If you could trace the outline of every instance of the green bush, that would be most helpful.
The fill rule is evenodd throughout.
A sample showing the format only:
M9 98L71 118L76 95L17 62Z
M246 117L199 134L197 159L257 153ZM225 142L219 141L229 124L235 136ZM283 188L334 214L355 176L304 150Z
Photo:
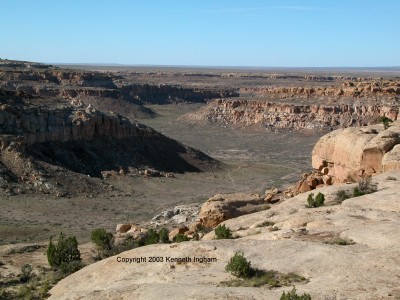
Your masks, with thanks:
M379 123L380 122L384 125L384 129L387 129L390 125L388 124L393 122L394 121L389 118L385 116L382 116L378 118Z
M165 228L161 228L158 233L159 237L160 244L161 243L167 243L171 242L169 240L169 233L167 229Z
M91 233L91 238L92 242L96 244L100 249L105 250L109 250L112 248L113 240L113 234L109 232L105 232L107 231L104 229L94 229Z
M82 262L81 261L73 260L75 261L66 262L62 262L60 266L60 269L63 274L68 275L73 273L79 270L84 266Z
M315 198L313 193L310 193L307 199L308 205L309 208L314 207L319 207L324 205L325 198L324 194L320 193L319 192Z
M157 244L159 241L159 235L154 229L150 229L146 234L145 238L144 239L144 245L146 245Z
M65 238L61 232L57 243L53 243L52 238L50 240L47 251L47 258L50 266L59 269L63 263L67 264L74 261L81 261L80 252L78 248L78 243L75 236Z
M214 229L215 233L216 239L230 239L232 238L232 234L230 229L224 225L219 225Z
M293 289L289 292L286 294L287 293L283 292L280 298L280 300L311 300L311 296L309 294L305 294L305 293L302 295L301 296L297 295L295 287L293 287Z
M243 255L243 253L236 253L230 260L225 269L229 272L233 274L234 276L242 278L249 278L254 275L255 271L251 267L251 262L246 259Z
M340 190L336 193L336 197L335 199L336 201L341 203L342 202L347 199L350 198L350 194L349 196L346 191L342 190Z
M20 281L24 283L29 281L32 275L32 266L29 264L24 264L21 268L21 273L19 277Z
M173 239L173 242L180 243L180 242L189 241L189 238L182 234L178 233Z
M353 190L353 197L356 197L361 196L366 194L366 193L362 191L357 187L356 186Z

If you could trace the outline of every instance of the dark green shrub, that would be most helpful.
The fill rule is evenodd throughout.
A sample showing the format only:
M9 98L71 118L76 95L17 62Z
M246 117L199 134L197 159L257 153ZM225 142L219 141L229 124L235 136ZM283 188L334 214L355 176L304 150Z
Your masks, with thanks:
M150 229L146 234L144 241L144 245L146 245L157 244L159 241L159 235L154 229Z
M311 300L311 296L309 294L305 294L305 293L302 295L301 296L297 295L295 287L293 287L293 289L289 292L286 294L287 293L283 292L280 298L280 300Z
M224 225L219 225L214 229L215 233L216 239L230 239L232 238L232 234L230 229Z
M356 197L361 196L366 194L366 193L362 191L357 187L356 186L353 190L353 197Z
M336 194L336 198L335 199L336 201L341 203L342 202L347 199L351 197L347 194L347 192L343 190L339 190Z
M255 271L251 267L251 262L246 259L243 255L243 253L236 253L230 260L225 269L227 271L233 274L234 276L242 278L249 278L254 275Z
M60 269L63 274L68 275L73 273L79 270L84 266L82 262L80 261L74 260L76 261L66 262L62 262L60 266Z
M169 233L167 229L165 228L161 228L158 233L159 237L160 244L161 243L167 243L171 242L169 240Z
M62 263L69 263L75 261L81 261L80 252L78 248L78 243L75 236L65 238L61 232L58 241L58 243L54 244L51 237L48 247L47 252L47 258L50 266L60 269Z
M113 234L109 232L105 232L107 231L104 229L94 229L91 233L91 238L92 242L96 244L100 249L105 250L109 250L112 248L113 240Z
M382 123L384 125L384 129L386 129L391 125L388 123L392 123L394 121L389 118L385 116L382 116L378 118L378 121Z
M21 268L21 273L19 277L20 282L22 282L24 283L29 281L32 275L32 266L29 264L24 264Z
M189 238L182 234L178 233L173 239L173 242L180 243L180 242L189 241Z
M315 198L313 193L310 193L307 199L308 205L309 208L314 207L319 207L324 205L325 198L324 194L320 193L319 192Z

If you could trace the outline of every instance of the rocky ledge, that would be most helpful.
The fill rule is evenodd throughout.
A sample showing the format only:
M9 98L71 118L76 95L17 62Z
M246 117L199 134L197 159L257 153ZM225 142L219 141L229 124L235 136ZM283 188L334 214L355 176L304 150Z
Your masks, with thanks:
M365 104L356 104L352 105L348 104L322 105L304 105L289 103L272 102L265 100L232 100L220 99L212 102L195 112L187 114L181 117L180 120L185 122L201 124L206 124L210 123L225 126L249 126L256 125L272 129L278 128L299 130L304 129L333 129L352 126L361 126L376 123L378 116L385 116L393 120L397 120L399 113L399 105Z

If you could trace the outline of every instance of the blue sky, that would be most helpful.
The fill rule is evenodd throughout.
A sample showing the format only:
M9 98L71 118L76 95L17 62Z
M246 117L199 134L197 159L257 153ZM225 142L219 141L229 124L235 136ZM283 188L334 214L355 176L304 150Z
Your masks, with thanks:
M170 65L233 66L330 67L347 67L400 66L400 0L394 0L235 0L146 0L107 0L0 0L0 58L56 63L104 63Z

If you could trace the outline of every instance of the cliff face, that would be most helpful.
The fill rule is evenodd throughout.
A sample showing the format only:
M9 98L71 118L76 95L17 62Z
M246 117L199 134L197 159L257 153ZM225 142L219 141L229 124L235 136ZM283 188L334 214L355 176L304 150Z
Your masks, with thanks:
M240 95L234 90L204 90L167 85L164 84L160 85L138 84L130 84L119 87L121 92L126 97L132 97L141 101L146 104L158 104L186 102L198 102L203 103L210 99L225 97L236 97Z
M394 96L400 94L400 82L393 80L389 81L360 78L360 79L352 81L345 81L339 86L326 87L320 86L309 87L305 86L301 87L292 86L286 87L247 87L239 89L241 93L250 93L264 95L270 95L288 97L301 97L305 98L326 96L335 97L355 97L359 98L363 97L380 96L384 96L388 95ZM314 81L318 80L314 77Z
M62 108L31 107L27 108L3 103L0 107L0 134L11 135L18 135L23 136L26 144L31 145L36 143L51 142L64 142L85 140L90 141L97 137L110 137L120 139L139 135L144 136L155 136L156 132L150 128L146 127L142 127L138 124L131 123L125 118L119 115L106 114L98 111L90 106L85 107L84 105L66 107Z
M0 188L7 191L26 191L30 189L40 189L60 195L67 193L73 193L86 186L71 171L100 178L102 171L112 170L124 174L131 172L136 173L142 169L149 168L169 172L195 172L218 166L216 161L201 152L162 135L151 128L138 123L133 123L121 115L97 111L91 105L87 106L75 100L69 105L55 102L51 99L36 98L21 92L12 92L0 89ZM55 182L63 182L57 186Z
M368 175L373 175L392 170L400 170L400 153L399 149L400 139L400 122L396 121L388 129L384 129L382 125L376 125L358 128L348 128L334 131L322 137L315 146L312 153L312 168L321 170L326 167L329 169L329 175L333 176L335 182L357 181L361 176Z
M375 122L379 116L386 116L393 120L398 120L399 106L365 105L349 105L345 104L331 105L303 105L276 103L258 100L224 100L220 99L213 102L196 112L188 114L182 117L181 120L196 123L216 123L222 125L231 125L248 126L256 124L268 127L294 129L327 129L360 125L365 125Z

